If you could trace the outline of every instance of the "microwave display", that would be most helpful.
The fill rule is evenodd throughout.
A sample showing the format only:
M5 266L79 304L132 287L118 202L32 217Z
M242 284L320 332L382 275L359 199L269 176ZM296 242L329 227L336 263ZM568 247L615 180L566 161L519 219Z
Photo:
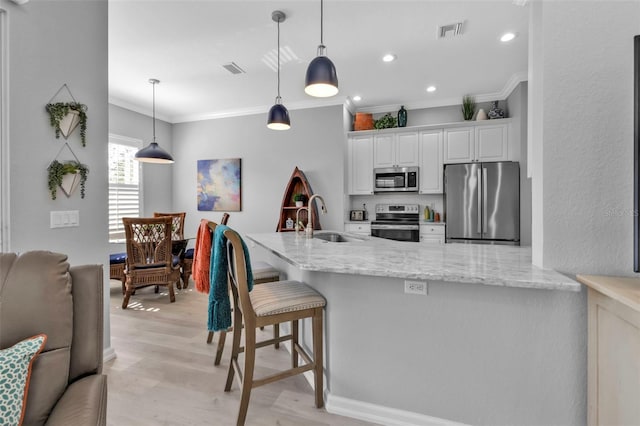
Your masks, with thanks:
M374 169L374 192L393 192L397 191L402 192L418 192L418 167L404 167L402 168L394 168Z

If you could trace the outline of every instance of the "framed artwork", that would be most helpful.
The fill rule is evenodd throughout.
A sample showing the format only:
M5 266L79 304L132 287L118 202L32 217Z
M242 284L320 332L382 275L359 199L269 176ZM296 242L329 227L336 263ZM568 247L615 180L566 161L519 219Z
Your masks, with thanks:
M241 158L234 159L224 159L202 160L197 160L197 203L199 211L241 211Z

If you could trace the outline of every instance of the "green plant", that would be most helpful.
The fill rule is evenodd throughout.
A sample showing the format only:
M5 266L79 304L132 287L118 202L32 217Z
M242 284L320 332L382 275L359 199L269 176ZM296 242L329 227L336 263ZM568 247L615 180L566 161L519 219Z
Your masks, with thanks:
M87 122L86 105L75 102L64 103L60 102L56 103L50 103L45 106L50 116L50 123L53 128L54 126L56 138L59 138L61 132L60 129L60 123L65 116L72 110L78 112L80 121L79 123L80 127L80 133L82 146L86 146L86 136Z
M464 120L471 120L475 112L476 105L475 98L469 95L464 95L462 102L462 108L461 108Z
M62 163L54 159L47 168L48 174L48 187L52 200L55 200L57 195L57 189L62 183L64 175L69 174L79 173L80 175L81 198L85 198L85 185L89 171L87 166L77 161L67 161Z
M296 193L293 198L295 202L299 201L303 202L306 201L306 197L305 195L301 193Z
M377 120L374 120L374 127L377 129L393 128L397 127L397 118L393 116L389 113L388 113L383 116Z

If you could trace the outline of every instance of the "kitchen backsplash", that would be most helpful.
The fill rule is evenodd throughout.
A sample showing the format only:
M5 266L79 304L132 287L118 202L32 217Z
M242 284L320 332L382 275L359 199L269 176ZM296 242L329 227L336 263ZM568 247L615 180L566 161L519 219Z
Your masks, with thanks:
M392 193L386 194L364 195L354 195L347 197L351 200L347 204L350 210L359 210L363 208L363 204L366 204L366 208L368 212L368 218L373 221L375 214L375 204L416 204L420 205L420 211L423 212L425 205L433 208L442 215L443 209L443 194L428 195L414 194ZM349 211L346 211L346 220L349 220Z

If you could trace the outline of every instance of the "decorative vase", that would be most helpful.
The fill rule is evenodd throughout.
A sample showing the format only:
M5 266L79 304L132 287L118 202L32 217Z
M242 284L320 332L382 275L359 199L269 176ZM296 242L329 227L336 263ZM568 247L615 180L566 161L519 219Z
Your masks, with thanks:
M407 110L403 107L405 106L401 106L401 107L397 114L398 126L399 127L406 127L407 123Z
M355 117L354 124L354 131L363 130L370 130L374 128L373 114L369 113L362 113L358 112Z
M495 101L492 103L492 107L488 114L489 118L492 119L497 119L504 118L504 111L500 108L498 106L498 101Z
M476 114L476 119L477 121L486 120L488 119L488 117L483 108L479 109L477 115Z

